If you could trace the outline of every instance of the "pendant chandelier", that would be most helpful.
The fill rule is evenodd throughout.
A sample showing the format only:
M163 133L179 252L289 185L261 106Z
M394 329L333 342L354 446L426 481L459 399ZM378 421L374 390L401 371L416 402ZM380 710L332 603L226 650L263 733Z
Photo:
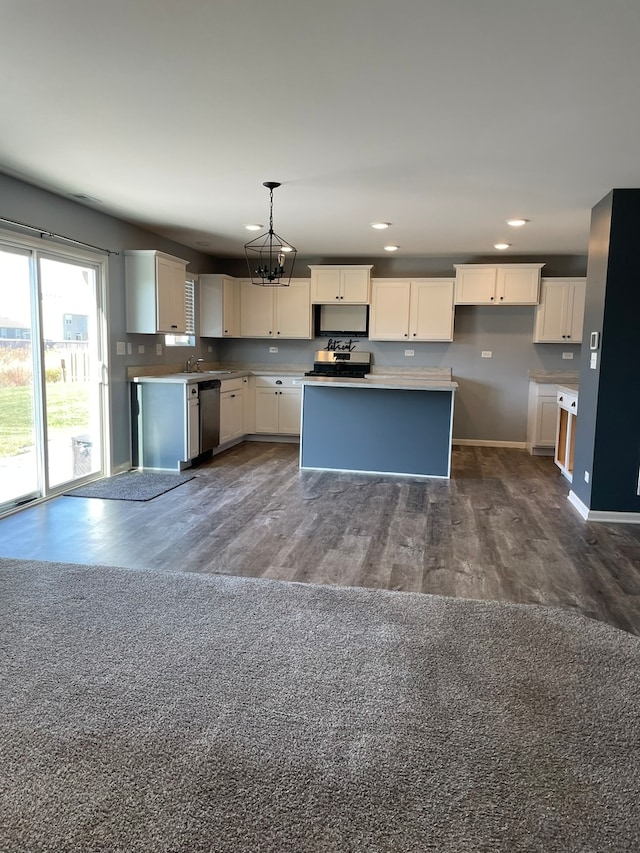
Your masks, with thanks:
M269 181L262 184L269 189L270 198L269 230L260 236L244 245L252 284L262 286L288 286L291 278L297 252L293 246L274 232L273 227L273 190L282 184L276 182Z

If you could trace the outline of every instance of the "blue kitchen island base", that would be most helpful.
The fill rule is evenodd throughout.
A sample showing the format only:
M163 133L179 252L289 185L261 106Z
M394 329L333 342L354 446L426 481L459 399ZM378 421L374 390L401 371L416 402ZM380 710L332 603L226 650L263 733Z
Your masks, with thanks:
M448 478L450 474L454 390L450 386L445 390L416 390L407 388L365 387L360 383L351 387L341 384L313 384L305 382L303 391L300 466L304 469L318 469Z

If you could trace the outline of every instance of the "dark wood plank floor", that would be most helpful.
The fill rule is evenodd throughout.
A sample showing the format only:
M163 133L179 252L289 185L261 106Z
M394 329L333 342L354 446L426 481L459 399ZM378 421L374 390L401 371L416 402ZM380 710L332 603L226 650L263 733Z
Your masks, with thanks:
M525 451L455 446L451 481L298 471L298 445L250 442L235 447L194 470L197 478L147 503L59 497L0 520L0 556L121 566L129 568L228 574L298 581L372 587L456 596L565 606L640 635L640 525L586 524L567 502L568 486L549 457L531 457Z

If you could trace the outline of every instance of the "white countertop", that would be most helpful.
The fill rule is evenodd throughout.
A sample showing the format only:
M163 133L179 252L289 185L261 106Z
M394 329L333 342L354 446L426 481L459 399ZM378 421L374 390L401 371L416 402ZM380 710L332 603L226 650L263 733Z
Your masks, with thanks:
M308 377L303 377L300 384L311 386L389 389L396 390L455 391L459 384L453 381L421 377L412 377L387 375L381 376L369 375L364 378Z
M560 370L551 371L545 370L530 370L528 377L530 382L534 382L540 384L577 384L579 381L579 372L567 370L564 371Z
M579 388L578 384L571 384L558 384L558 391L565 393L574 394L577 396Z
M204 371L200 372L192 372L172 373L161 375L144 375L132 377L131 381L138 383L173 383L192 384L209 380L224 380L249 375L249 371Z

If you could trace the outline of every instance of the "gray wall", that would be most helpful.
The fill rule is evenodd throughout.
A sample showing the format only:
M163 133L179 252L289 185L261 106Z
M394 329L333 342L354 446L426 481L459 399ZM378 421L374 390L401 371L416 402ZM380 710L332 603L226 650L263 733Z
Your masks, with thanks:
M356 349L373 353L372 360L376 367L450 367L460 387L455 401L454 436L458 439L515 442L524 442L526 437L529 370L579 370L580 345L532 344L535 307L531 306L460 306L455 309L454 341L447 343L372 342L365 339L357 339ZM317 338L311 341L227 340L220 345L221 360L232 362L254 362L273 365L292 363L311 366L314 351L326 347L327 338ZM404 357L405 347L415 350L415 357ZM573 360L562 360L562 352L573 352ZM481 358L481 351L492 351L492 358ZM278 354L268 353L271 345L278 345Z
M452 343L414 344L415 358L404 357L404 343L362 341L358 347L372 352L376 366L451 366L461 388L456 401L455 432L456 438L524 442L526 434L527 372L531 369L578 369L580 347L532 343L534 307L466 307L456 308L455 339ZM1 216L119 252L128 249L160 249L190 261L189 270L199 273L220 272L245 277L248 271L244 259L214 259L121 220L4 175L0 175ZM110 256L108 293L111 381L112 464L118 468L130 459L129 395L126 368L133 365L180 364L193 350L165 350L162 356L155 356L155 344L164 342L163 336L129 335L125 333L124 262L123 254ZM277 342L279 353L269 354L270 341L218 341L207 339L198 342L195 354L211 361L222 360L276 364L293 363L310 366L314 351L326 345L326 340ZM308 263L374 263L372 274L379 277L435 276L453 277L455 263L495 262L495 256L460 255L417 258L375 258L306 257L297 259L295 274L300 277L308 276ZM543 275L586 275L586 256L509 256L509 262L544 262ZM134 355L116 356L116 341L131 342ZM561 360L561 352L574 351L574 361ZM480 359L481 350L493 350L493 359ZM143 355L137 353L138 345L146 347Z

